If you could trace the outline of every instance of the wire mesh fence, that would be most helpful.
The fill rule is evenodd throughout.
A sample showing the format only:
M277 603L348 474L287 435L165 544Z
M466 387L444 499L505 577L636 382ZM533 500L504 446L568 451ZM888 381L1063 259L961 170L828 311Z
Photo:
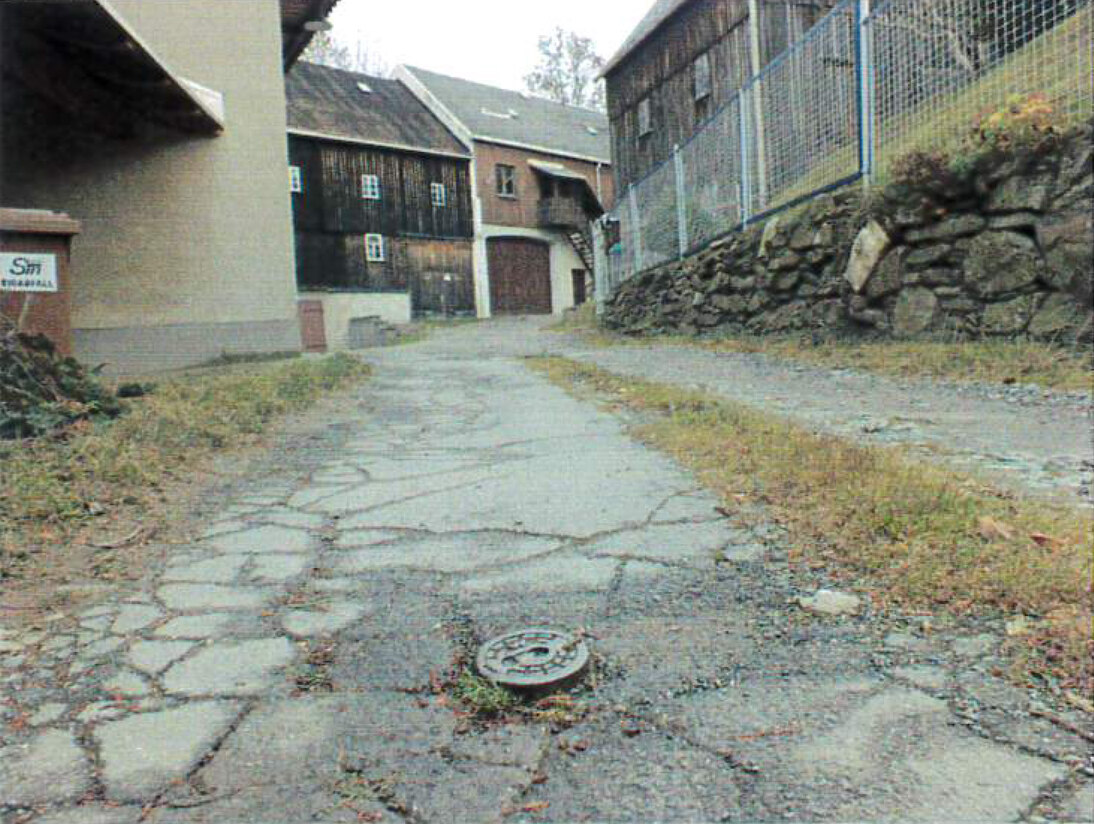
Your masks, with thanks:
M855 0L838 5L807 34L768 66L746 86L752 135L750 157L752 186L749 214L760 215L820 187L860 171L859 140L860 109L858 43L859 3Z
M1094 7L1086 0L888 0L865 20L865 32L872 49L870 84L872 124L871 150L877 175L884 177L896 159L912 150L958 150L974 124L1008 108L1038 105L1061 127L1090 116L1094 65L1091 54L1091 35Z
M970 133L996 115L1034 110L1064 128L1094 117L1094 0L883 0L843 0L811 30L753 78L664 163L625 192L610 216L619 230L606 239L608 274L598 281L612 289L630 276L696 251L717 238L816 195L865 177L869 183L884 182L895 160L914 150L959 152Z

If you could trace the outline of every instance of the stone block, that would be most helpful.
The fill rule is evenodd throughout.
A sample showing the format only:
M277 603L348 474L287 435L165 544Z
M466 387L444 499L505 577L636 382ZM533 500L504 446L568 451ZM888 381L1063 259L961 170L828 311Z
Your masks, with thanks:
M953 250L949 244L937 244L917 248L909 252L904 259L904 266L910 270L916 270L928 268L943 263L951 257Z
M1092 298L1091 278L1092 260L1094 256L1094 222L1089 212L1069 214L1037 224L1037 237L1047 265L1041 278L1059 291L1068 291L1088 304Z
M869 280L891 244L891 239L882 226L875 220L871 220L859 233L854 243L844 276L855 292L861 292Z
M982 230L987 224L987 220L978 214L956 214L948 217L938 222L920 229L911 230L906 232L904 238L906 242L917 244L951 239L974 234Z
M982 297L992 297L1020 290L1033 284L1044 269L1035 245L1031 239L1017 232L984 232L972 240L968 247L964 266L965 282L973 292Z
M886 255L874 274L865 285L865 296L873 300L898 292L902 288L903 274L903 252L899 249L895 249Z
M1036 296L1028 295L1008 301L989 305L984 312L981 327L985 333L999 335L1014 335L1023 332L1029 324L1036 308Z
M1089 307L1085 311L1075 298L1069 295L1057 293L1049 296L1033 316L1029 323L1028 330L1029 334L1039 338L1060 339L1072 336L1079 330L1089 315Z
M893 328L896 335L902 337L911 337L927 331L933 326L938 316L939 306L938 298L929 290L917 287L903 290L898 298L893 315Z
M792 290L799 284L801 277L799 271L781 271L772 281L772 288L777 291L787 292Z
M991 213L1028 211L1043 212L1047 206L1052 194L1052 184L1046 177L1031 178L1015 175L1006 178L997 186L990 196L987 205L987 210Z

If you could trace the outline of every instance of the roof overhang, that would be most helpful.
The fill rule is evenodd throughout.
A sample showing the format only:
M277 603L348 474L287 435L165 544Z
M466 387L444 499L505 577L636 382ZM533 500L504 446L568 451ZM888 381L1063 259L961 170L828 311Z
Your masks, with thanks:
M144 119L184 133L215 135L224 129L224 107L220 94L175 74L105 0L69 0L65 2L28 2L17 0L0 4L0 74L12 77L72 115L85 115L109 133L126 133L134 120Z
M533 159L528 159L528 164L536 171L546 175L558 178L579 181L583 183L587 183L586 178L582 175L565 167L563 164Z
M568 168L560 163L545 161L530 158L527 163L535 172L561 180L576 182L581 186L588 202L587 207L598 214L603 212L603 207L596 192L585 176Z
M627 58L652 37L678 12L692 1L690 0L657 0L617 52L609 59L600 72L597 79L604 79L623 63Z
M497 138L487 135L472 135L472 140L483 143L534 152L541 154L575 160L597 165L608 166L612 165L610 159L575 153L555 148L533 144Z
M292 67L307 47L316 33L323 29L322 25L339 0L280 0L284 67L286 71Z
M444 151L430 148L381 141L304 129L290 126L287 131L290 136L356 145L388 150L440 157L464 161L468 161L472 159L470 154Z

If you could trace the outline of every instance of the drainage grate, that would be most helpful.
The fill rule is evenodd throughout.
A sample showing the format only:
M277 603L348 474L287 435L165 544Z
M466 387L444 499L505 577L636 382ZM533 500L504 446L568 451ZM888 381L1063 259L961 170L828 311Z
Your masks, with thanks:
M538 688L556 685L581 673L589 662L589 651L581 639L573 635L540 628L531 628L501 636L482 644L477 657L477 667L481 675L494 683L517 688Z

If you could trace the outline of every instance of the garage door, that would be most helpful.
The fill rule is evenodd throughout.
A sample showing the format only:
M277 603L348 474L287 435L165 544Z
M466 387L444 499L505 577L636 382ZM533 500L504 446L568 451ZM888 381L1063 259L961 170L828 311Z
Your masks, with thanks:
M488 240L488 261L492 310L494 314L548 314L552 313L549 244L522 238L500 238Z

